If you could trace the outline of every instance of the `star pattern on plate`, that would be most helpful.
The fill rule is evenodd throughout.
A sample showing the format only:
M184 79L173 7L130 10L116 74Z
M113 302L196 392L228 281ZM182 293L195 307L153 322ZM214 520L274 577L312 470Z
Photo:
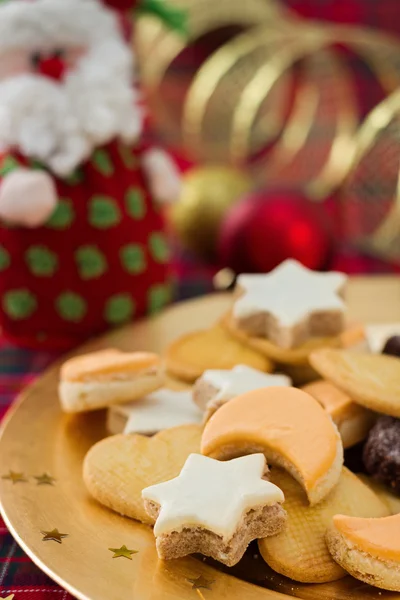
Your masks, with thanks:
M54 541L61 544L63 539L69 536L67 535L69 534L61 533L60 533L58 529L54 528L53 530L49 531L40 530L43 536L42 541Z
M37 482L37 485L49 485L53 486L56 479L46 473L41 474L43 475L34 476Z
M292 382L290 378L284 375L274 374L267 374L253 368L243 365L238 365L230 370L208 370L203 374L202 379L216 388L218 392L213 400L226 400L251 391L265 387L276 386L290 386Z
M124 430L124 434L135 433L146 435L150 435L166 429L181 425L202 423L202 414L198 407L194 404L191 392L183 391L176 391L164 388L150 394L141 400L111 408L110 411L115 411L127 417L127 422Z
M109 551L113 552L114 554L112 558L118 558L123 557L132 560L132 555L133 555L139 552L135 550L131 550L126 547L126 545L124 545L119 548L109 548Z
M265 313L273 315L281 327L293 327L311 314L329 311L344 311L344 303L339 295L347 279L345 275L338 272L320 273L308 269L295 260L289 259L284 262L269 274L253 275L241 275L238 279L238 285L245 293L234 303L234 317L239 318L246 318L258 313Z
M2 475L2 479L12 481L13 484L20 483L24 483L28 481L23 472L17 472L10 470L8 474L3 476Z
M266 463L264 454L254 454L227 461L220 461L198 454L190 454L179 476L169 481L151 486L143 490L142 497L159 505L161 509L154 528L155 537L189 526L194 527L198 526L207 529L228 540L233 536L244 514L256 506L271 505L284 500L283 492L275 485L263 479Z
M215 580L208 580L202 575L200 575L200 576L194 579L189 579L188 577L187 581L192 584L192 588L193 590L204 589L211 590L211 587L214 582L215 584Z

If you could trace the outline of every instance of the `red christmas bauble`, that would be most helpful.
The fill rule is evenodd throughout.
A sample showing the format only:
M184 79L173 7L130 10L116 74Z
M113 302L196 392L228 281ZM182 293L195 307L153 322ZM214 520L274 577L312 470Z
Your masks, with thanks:
M332 248L332 237L323 207L314 204L296 191L269 190L256 192L251 194L232 207L222 225L219 240L219 256L221 264L231 268L237 272L269 272L287 258L294 258L309 268L314 269L324 268Z

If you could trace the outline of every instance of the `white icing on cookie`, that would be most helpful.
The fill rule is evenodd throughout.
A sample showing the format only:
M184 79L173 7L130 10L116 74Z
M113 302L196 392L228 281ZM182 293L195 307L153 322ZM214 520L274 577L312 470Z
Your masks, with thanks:
M338 294L348 279L345 275L337 272L321 273L312 271L304 267L297 261L290 259L284 262L269 274L255 275L241 275L238 279L238 286L244 290L244 294L235 302L233 311L236 318L246 318L259 313L268 313L273 315L281 326L292 327L302 321L314 312L340 311L344 312L345 306Z
M191 392L180 392L167 389L161 389L150 394L139 401L134 402L113 407L109 410L114 410L128 418L123 434L136 433L146 435L153 434L165 429L181 425L202 423L202 413L198 407L194 404Z
M265 458L263 454L255 454L228 461L219 461L197 454L192 454L188 458L179 476L172 480L146 488L142 493L142 498L154 502L162 506L153 531L156 536L174 531L180 531L185 527L201 527L209 530L229 541L237 529L243 515L251 509L260 506L267 506L284 501L283 492L275 485L262 479L265 468Z
M381 324L373 325L369 325L365 327L365 332L368 345L371 352L376 353L381 353L387 341L390 337L400 335L400 322L395 323Z
M256 369L243 365L238 365L231 370L209 370L205 371L201 378L203 380L210 384L218 390L218 392L213 399L213 401L223 401L231 399L239 395L261 388L275 386L291 386L292 383L289 377L282 375L276 375L266 374Z

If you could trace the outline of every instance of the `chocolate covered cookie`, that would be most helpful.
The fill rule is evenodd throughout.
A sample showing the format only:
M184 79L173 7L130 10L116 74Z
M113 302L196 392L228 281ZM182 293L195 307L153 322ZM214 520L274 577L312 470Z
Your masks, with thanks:
M378 480L390 487L396 494L400 495L400 420L389 416L383 416L378 419L375 425L371 430L364 448L364 452L363 457L365 466L368 472Z

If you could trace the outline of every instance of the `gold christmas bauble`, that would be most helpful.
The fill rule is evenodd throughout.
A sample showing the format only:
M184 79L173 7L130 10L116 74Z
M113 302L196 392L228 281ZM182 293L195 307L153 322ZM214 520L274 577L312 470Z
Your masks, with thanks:
M173 228L184 246L205 259L212 259L215 254L216 245L219 229L222 221L229 208L245 194L251 190L252 184L251 178L245 173L232 167L216 166L209 166L191 169L185 176L183 182L181 196L178 203L172 209L170 213L170 220Z

